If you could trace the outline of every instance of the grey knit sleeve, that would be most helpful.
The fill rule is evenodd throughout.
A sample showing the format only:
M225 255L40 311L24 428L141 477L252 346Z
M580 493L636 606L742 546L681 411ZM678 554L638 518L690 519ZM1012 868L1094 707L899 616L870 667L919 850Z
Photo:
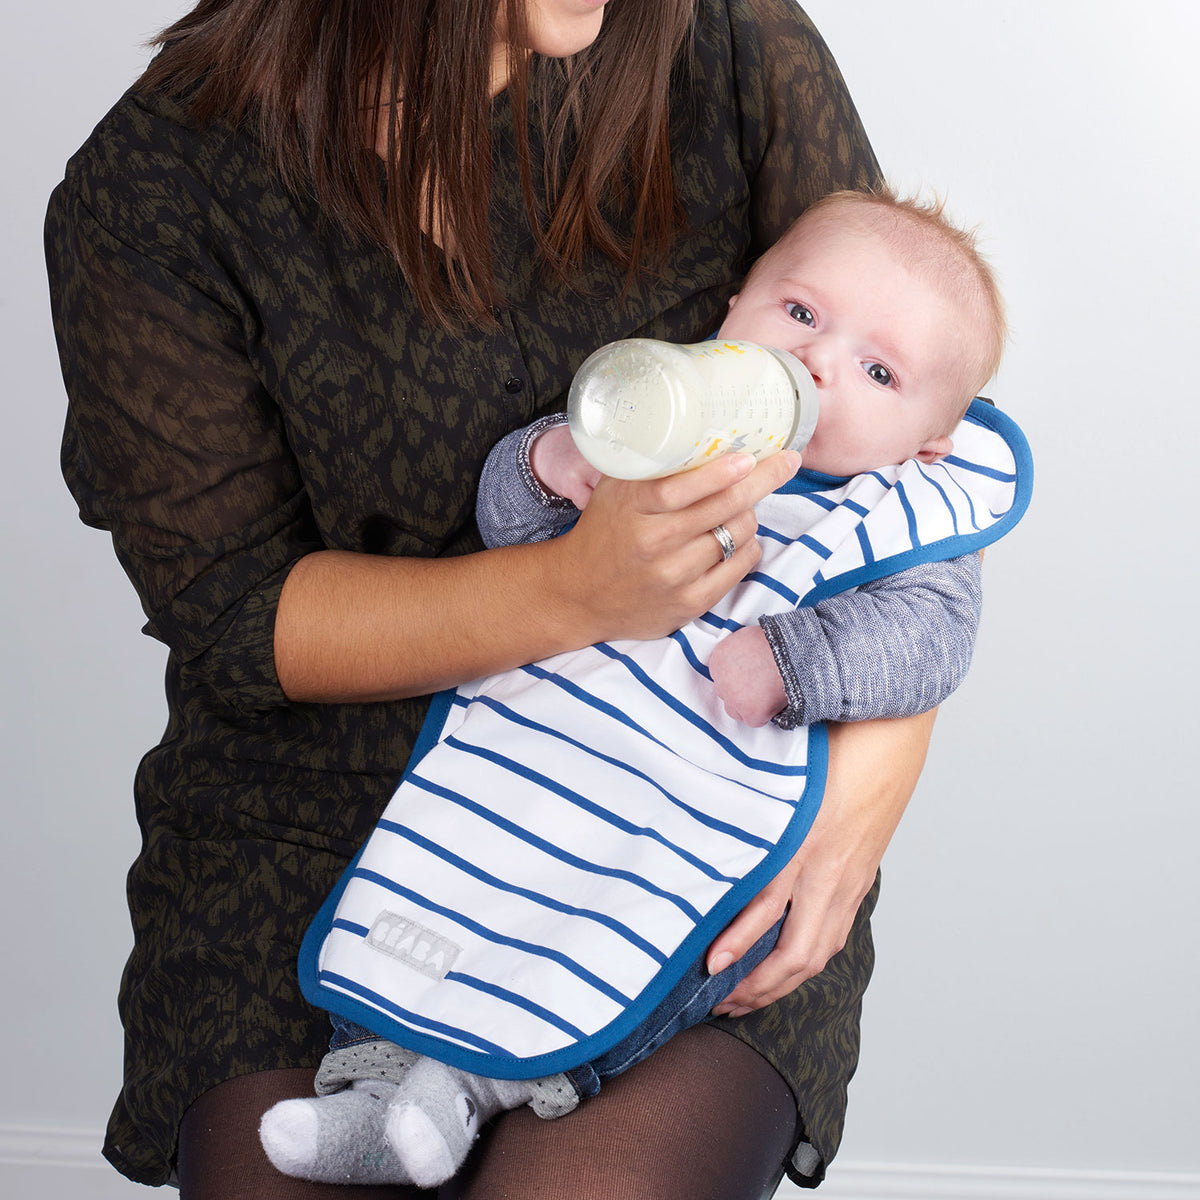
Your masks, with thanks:
M529 454L532 443L542 432L566 421L566 414L553 414L502 437L489 454L482 473L476 501L476 520L485 545L493 547L546 540L554 536L580 514L573 502L545 490L535 476L530 466Z
M981 611L981 563L975 553L942 562L922 564L812 605L760 620L780 670L789 706L774 719L782 728L792 728L824 720L853 721L914 715L936 707L959 686L969 667Z

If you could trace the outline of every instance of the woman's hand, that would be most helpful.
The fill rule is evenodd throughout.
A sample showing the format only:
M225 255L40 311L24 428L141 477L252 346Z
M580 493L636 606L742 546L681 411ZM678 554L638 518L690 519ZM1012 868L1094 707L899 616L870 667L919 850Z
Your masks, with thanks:
M784 451L757 464L749 455L731 454L695 469L662 479L633 482L601 477L575 527L559 540L564 562L562 582L570 590L577 621L593 631L587 642L625 638L644 639L666 636L710 608L755 567L761 557L754 506L793 476L799 465L799 456ZM722 561L721 548L711 530L720 523L727 528L738 549L728 561Z
M829 770L824 800L808 836L793 859L714 941L708 953L708 970L713 974L740 958L786 911L787 916L774 951L714 1010L714 1014L739 1016L773 1002L819 972L844 945L860 903L872 885L882 857L918 779L924 761L936 710L915 717L829 726Z

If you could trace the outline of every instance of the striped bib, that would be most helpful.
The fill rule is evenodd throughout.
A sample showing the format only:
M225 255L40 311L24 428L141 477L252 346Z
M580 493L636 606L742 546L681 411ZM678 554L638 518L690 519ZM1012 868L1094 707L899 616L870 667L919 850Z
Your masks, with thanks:
M1033 480L1028 446L1011 419L977 401L954 435L955 453L933 466L914 461L843 480L803 473L757 507L762 558L756 570L709 612L665 639L600 644L471 682L436 697L403 779L377 826L306 934L299 965L307 998L406 1047L481 1074L510 1078L543 1077L593 1060L633 1031L735 915L794 856L820 805L826 760L825 726L750 728L727 717L704 666L717 640L734 629L922 562L959 556L991 543L1021 519Z

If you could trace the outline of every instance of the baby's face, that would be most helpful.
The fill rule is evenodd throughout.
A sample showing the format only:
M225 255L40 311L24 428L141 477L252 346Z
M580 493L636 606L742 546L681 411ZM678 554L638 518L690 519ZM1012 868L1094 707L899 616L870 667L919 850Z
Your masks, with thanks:
M834 475L850 475L916 458L934 462L953 448L946 434L961 409L964 352L963 319L931 286L907 270L880 236L856 223L847 227L836 214L822 214L792 233L766 257L734 301L719 333L722 338L749 340L791 353L804 363L816 382L821 404L816 432L802 456L805 467Z

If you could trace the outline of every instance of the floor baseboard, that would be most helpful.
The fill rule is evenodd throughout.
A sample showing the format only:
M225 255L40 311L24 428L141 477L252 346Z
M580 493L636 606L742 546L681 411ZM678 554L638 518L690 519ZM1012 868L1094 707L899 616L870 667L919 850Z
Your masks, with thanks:
M1060 1169L843 1162L835 1160L823 1185L815 1194L824 1200L1200 1200L1200 1174ZM777 1194L777 1200L796 1200L814 1194L786 1183Z

